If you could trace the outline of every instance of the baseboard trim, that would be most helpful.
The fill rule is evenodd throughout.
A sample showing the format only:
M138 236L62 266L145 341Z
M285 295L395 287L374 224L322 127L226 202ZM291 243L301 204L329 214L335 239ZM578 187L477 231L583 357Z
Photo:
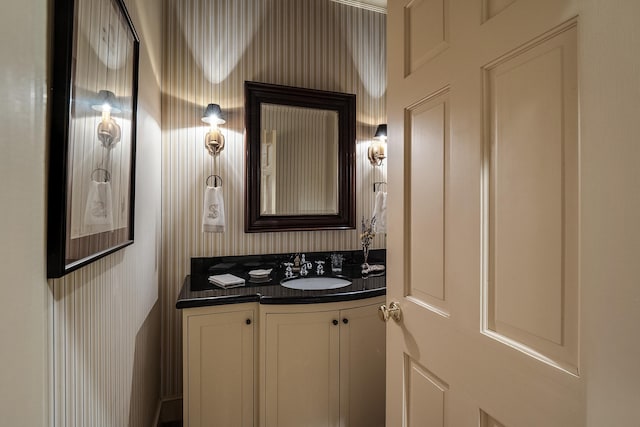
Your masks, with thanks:
M154 420L152 426L157 427L159 427L160 421L160 417L162 405L162 400L159 400L157 406L155 413Z
M170 422L177 421L181 421L183 418L182 409L183 411L183 401L182 396L177 396L175 397L163 398L159 403L156 419L154 426L158 427L160 424Z

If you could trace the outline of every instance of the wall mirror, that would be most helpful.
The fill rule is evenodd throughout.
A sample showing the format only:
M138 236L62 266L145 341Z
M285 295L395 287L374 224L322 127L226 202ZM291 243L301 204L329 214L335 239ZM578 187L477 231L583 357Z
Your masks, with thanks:
M335 229L355 229L355 123L356 95L245 81L246 156L245 232Z
M60 277L80 267L133 243L135 147L138 60L139 40L122 0L60 0L55 2L53 31L52 90L50 100L50 134L48 194L48 277Z

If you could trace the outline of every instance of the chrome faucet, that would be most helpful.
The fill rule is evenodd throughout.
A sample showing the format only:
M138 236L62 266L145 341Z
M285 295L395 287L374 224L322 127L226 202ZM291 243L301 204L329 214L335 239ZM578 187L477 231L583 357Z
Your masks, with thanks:
M285 262L284 265L286 267L285 272L285 276L286 278L290 278L293 277L293 273L292 269L293 263L287 262Z
M320 260L319 261L315 261L316 265L316 274L319 276L324 274L324 268L323 266L325 262Z

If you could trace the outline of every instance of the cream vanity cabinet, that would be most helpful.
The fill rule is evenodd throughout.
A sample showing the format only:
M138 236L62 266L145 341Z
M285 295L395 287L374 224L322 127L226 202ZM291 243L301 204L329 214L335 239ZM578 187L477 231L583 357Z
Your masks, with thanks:
M377 308L384 303L385 296L333 303L275 305L254 303L235 304L183 309L184 395L184 425L191 427L223 427L238 426L283 427L317 426L336 427L384 427L385 409L385 325L377 316Z
M384 303L384 297L336 303L297 305L261 305L260 408L260 427L275 427L324 426L331 427L368 427L385 426L385 327L376 314L378 306Z
M256 395L257 357L257 330L256 325L258 304L254 303L245 303L183 309L183 408L184 427L218 427L229 426L248 427L257 425Z

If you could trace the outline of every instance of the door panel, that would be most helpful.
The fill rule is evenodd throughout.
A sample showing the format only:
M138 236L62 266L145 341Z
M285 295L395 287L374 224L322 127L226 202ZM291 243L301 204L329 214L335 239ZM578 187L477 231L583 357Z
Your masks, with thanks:
M406 75L408 75L448 47L448 0L413 0L408 2L404 9L405 29L405 63Z
M449 142L448 90L443 90L408 109L405 115L409 132L407 143L407 165L406 178L410 194L409 219L407 223L407 238L409 245L409 276L407 295L437 311L447 314L445 271L445 219L446 183Z
M489 230L485 240L488 245L487 286L488 297L486 301L487 329L514 340L532 350L541 352L555 363L577 373L577 312L578 296L577 271L578 177L577 112L576 27L572 23L546 36L542 41L524 47L484 69L486 88L487 121L484 126L491 132L487 142L490 150L487 161L489 180L485 215L489 218Z
M408 427L419 426L445 427L446 405L448 385L438 378L437 376L418 364L408 356L405 356L405 372L406 396L405 417Z
M491 417L490 415L483 411L481 411L481 420L480 427L506 427L498 421Z
M482 0L483 16L483 22L484 22L492 18L501 12L505 9L517 0Z
M390 0L388 10L388 58L389 188L387 304L397 300L402 310L401 320L387 323L387 425L512 426L579 426L585 423L577 354L579 301L577 290L578 150L577 129L576 4L570 0L483 1L426 2ZM433 30L415 24L443 18L444 35L437 45ZM422 42L424 53L412 48Z

